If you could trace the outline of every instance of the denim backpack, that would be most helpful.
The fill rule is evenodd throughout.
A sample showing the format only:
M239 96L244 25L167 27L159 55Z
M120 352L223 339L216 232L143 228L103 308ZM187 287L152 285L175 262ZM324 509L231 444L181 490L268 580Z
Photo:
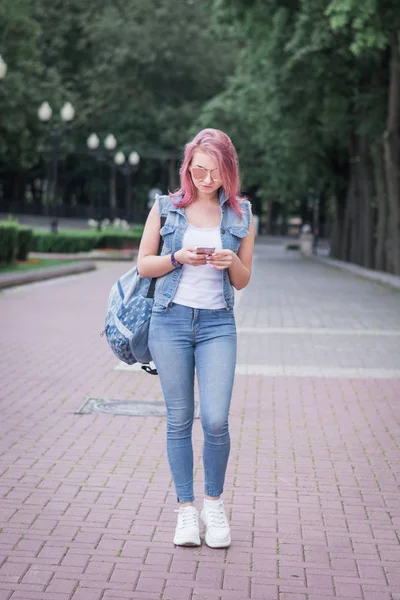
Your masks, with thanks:
M148 344L148 337L150 321L152 310L156 278L141 278L135 266L122 276L112 287L109 295L108 306L105 321L105 329L101 335L105 335L110 348L118 359L130 365L137 362L142 364L142 369L151 374L157 374L156 369L152 369L149 364L152 359ZM162 239L160 239L158 254L161 254ZM165 226L165 218L161 218L161 227Z

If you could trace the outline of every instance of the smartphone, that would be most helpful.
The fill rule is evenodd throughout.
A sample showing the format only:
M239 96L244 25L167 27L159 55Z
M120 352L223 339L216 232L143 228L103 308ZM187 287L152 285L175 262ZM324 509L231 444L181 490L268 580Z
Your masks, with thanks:
M214 253L215 251L215 247L208 247L196 246L194 249L196 254L203 254L210 255Z

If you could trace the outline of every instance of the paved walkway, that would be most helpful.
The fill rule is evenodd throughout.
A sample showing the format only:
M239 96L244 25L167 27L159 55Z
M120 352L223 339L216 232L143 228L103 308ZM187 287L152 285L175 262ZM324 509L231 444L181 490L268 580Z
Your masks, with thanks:
M239 297L237 319L240 338L237 375L231 416L232 450L224 496L232 524L233 544L228 550L173 548L175 497L164 452L164 418L75 414L87 397L115 399L162 400L158 379L132 369L121 369L100 336L109 288L118 275L126 270L126 263L101 263L96 271L2 291L0 300L0 600L333 600L400 600L399 492L400 470L400 292L286 252L278 246L257 245L253 281ZM197 419L194 430L196 491L199 505L202 497L201 426Z

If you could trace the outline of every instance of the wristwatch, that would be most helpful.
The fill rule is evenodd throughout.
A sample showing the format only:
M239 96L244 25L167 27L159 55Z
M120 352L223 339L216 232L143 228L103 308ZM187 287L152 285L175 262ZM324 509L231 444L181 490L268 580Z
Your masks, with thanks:
M172 252L171 256L171 260L172 264L175 268L182 268L183 264L182 264L175 259L175 252Z

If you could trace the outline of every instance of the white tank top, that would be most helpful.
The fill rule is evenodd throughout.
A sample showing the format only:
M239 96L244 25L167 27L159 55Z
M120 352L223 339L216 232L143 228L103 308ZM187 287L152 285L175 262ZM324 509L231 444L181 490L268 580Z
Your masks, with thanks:
M175 295L173 299L174 303L194 308L205 309L219 309L225 307L225 303L223 291L223 271L216 269L210 265L204 265L195 267L184 263L182 270L180 281ZM182 247L192 247L196 246L215 247L216 251L222 249L222 243L220 231L220 227L208 228L200 228L189 224L183 238Z

